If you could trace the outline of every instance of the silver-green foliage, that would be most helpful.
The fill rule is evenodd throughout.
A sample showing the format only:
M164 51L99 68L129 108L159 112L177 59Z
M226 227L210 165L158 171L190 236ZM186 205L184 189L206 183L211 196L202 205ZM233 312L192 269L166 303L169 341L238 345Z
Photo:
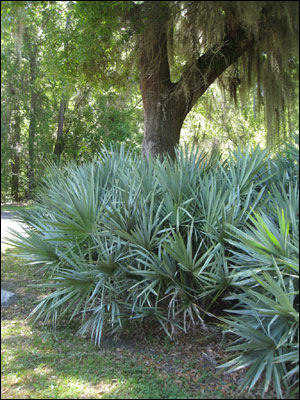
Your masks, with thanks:
M268 161L273 177L267 184L267 201L257 212L253 211L248 220L246 226L242 229L231 224L226 225L231 238L226 241L231 245L229 261L239 277L245 282L240 292L232 292L226 301L238 301L235 307L229 310L235 317L220 318L227 324L227 330L237 337L236 342L226 350L235 352L235 356L220 366L230 372L249 366L240 389L251 388L263 377L262 395L267 389L273 380L278 399L283 397L282 384L288 389L295 389L299 378L299 219L298 154L294 151L294 157L290 159L280 156ZM289 153L291 156L291 148L288 146Z
M282 156L272 157L259 148L233 151L223 162L219 154L207 155L197 150L178 149L176 161L145 160L122 147L118 150L103 148L95 161L78 166L73 164L62 170L53 166L38 193L34 211L24 213L19 217L29 225L24 236L17 233L11 241L28 264L42 265L48 281L45 285L51 289L51 294L40 300L30 315L56 324L60 317L81 318L79 334L90 334L99 346L102 335L116 332L132 321L142 321L146 318L156 319L170 337L178 329L186 330L198 321L203 324L214 307L224 308L222 299L239 304L231 312L237 316L225 318L227 329L235 334L239 343L228 349L240 352L238 356L225 364L232 370L250 365L243 385L252 387L265 369L266 373L264 391L268 387L271 377L275 380L277 392L281 396L280 381L292 382L297 374L296 359L298 318L297 314L298 290L298 183L295 156L286 169ZM282 179L288 173L289 180Z

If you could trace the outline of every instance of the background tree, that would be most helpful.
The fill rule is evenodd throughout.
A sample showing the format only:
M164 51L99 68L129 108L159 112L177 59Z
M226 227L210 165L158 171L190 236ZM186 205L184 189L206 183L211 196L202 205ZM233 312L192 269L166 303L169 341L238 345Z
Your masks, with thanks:
M1 16L1 74L2 78L1 83L1 197L2 201L16 201L26 198L31 198L39 179L46 171L40 166L47 160L60 160L64 162L70 159L82 160L91 158L99 149L101 143L109 144L110 140L131 142L137 144L140 140L136 137L141 135L142 111L139 105L139 98L129 86L123 93L108 86L102 90L100 85L90 85L77 72L74 76L67 66L68 54L64 45L68 43L73 49L77 44L75 39L66 28L68 17L73 17L71 2L14 2L8 1L2 3ZM70 26L76 22L69 18Z
M7 152L3 159L9 164L10 172L8 179L12 198L16 201L19 201L20 161L21 131L21 108L22 84L17 84L23 82L24 74L21 63L21 59L19 50L20 46L17 39L15 43L7 42L2 43L1 50L1 55L2 65L5 65L5 70L1 72L4 79L2 86L2 93L1 100L3 111L1 123L1 139L1 143ZM15 29L10 32L17 38L22 34L23 25L20 11L16 16L16 20ZM8 165L3 168L7 169Z
M1 11L1 70L2 78L1 87L2 201L31 197L37 182L44 172L40 165L47 159L60 159L62 163L74 158L77 162L92 158L102 144L108 145L112 142L125 142L139 150L142 140L144 155L168 153L174 156L174 147L180 141L192 141L207 149L214 143L230 143L234 145L265 140L266 132L268 144L275 144L288 139L298 129L298 2L151 2L129 1L93 2L3 1Z
M33 34L29 32L29 28L26 27L24 36L25 40L30 72L29 85L30 96L29 115L28 143L28 154L29 158L28 167L28 198L31 198L33 193L34 187L35 152L35 140L37 123L38 105L38 94L36 88L37 68L38 44L35 42Z
M68 97L66 93L65 84L64 80L62 83L63 89L62 97L60 102L58 119L58 123L57 136L54 149L54 153L57 157L60 161L60 157L63 150L64 144L63 129L66 110L68 106ZM71 15L69 14L68 13L66 20L65 33L67 36L69 26L70 24ZM67 51L68 43L67 44L67 39L65 39L63 45L63 51L66 55Z
M263 97L266 109L269 143L276 138L278 123L283 116L285 107L292 102L294 89L289 73L295 66L295 58L297 54L299 30L298 2L196 2L192 1L146 2L112 2L76 2L77 16L80 22L76 28L76 35L80 35L79 46L75 51L76 67L84 68L86 74L94 79L115 79L116 74L122 78L129 58L138 56L139 79L144 108L144 130L143 151L145 155L167 153L174 157L174 147L179 143L181 127L187 115L215 80L231 67L231 75L225 84L234 100L238 89L250 88L256 83L258 103L260 106Z

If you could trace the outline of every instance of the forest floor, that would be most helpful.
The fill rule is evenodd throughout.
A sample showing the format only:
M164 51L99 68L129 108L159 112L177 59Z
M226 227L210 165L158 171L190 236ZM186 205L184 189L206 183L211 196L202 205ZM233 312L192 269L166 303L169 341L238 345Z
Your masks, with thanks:
M228 346L219 329L212 325L208 333L198 325L187 334L178 335L176 341L171 341L157 325L143 325L129 330L116 340L105 340L100 350L86 337L75 336L77 322L62 321L54 331L50 326L39 323L32 325L27 317L34 307L36 301L47 293L46 289L31 286L40 280L39 270L34 266L24 266L20 258L12 257L10 247L1 250L1 288L15 292L20 298L16 304L1 310L1 357L2 361L1 398L8 399L46 398L55 399L62 398L145 399L158 398L213 399L262 398L258 387L248 392L239 395L238 386L245 373L245 369L228 374L216 367L227 354L224 347ZM265 394L265 398L276 399L275 392L272 388Z

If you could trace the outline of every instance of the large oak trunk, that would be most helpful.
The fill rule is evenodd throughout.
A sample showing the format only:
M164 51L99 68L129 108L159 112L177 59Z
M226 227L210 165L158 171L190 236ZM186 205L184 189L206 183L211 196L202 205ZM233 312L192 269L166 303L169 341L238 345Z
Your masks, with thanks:
M232 23L222 42L202 55L192 64L186 68L178 82L172 83L170 77L170 69L168 57L168 30L169 8L168 2L158 2L148 1L143 4L143 26L140 44L140 86L144 108L144 125L143 154L147 157L151 155L160 157L166 153L174 159L175 153L175 147L179 144L181 127L187 114L214 81L251 46L252 42L251 38L247 37L241 28L232 29Z
M151 155L158 155L167 154L173 158L175 155L175 148L179 143L181 128L186 114L181 109L180 104L176 104L174 101L161 99L162 95L149 95L149 100L147 94L144 94L144 128L143 153L147 158Z
M161 155L167 152L172 158L175 155L174 150L175 146L179 143L180 131L185 117L184 112L184 104L180 101L175 101L173 94L174 90L174 86L171 82L167 48L167 22L169 15L168 5L164 2L160 3L149 1L144 4L144 27L141 39L140 47L140 86L143 100L144 110L144 127L143 154L147 157L150 155Z

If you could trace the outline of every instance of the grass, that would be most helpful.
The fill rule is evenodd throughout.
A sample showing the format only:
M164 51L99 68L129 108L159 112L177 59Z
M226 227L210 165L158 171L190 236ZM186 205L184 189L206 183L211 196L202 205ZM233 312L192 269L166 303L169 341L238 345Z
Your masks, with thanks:
M254 389L248 394L239 395L237 386L243 372L225 375L208 361L210 356L218 362L225 355L220 332L213 330L209 335L198 327L191 334L179 336L176 344L170 341L157 327L147 326L137 327L115 341L109 339L100 349L95 347L88 338L76 336L76 321L70 325L64 320L54 332L50 326L44 326L39 323L33 326L26 318L34 306L35 300L46 294L45 289L29 287L40 279L37 267L22 266L22 260L10 255L10 249L6 248L5 252L1 253L1 276L2 288L15 292L19 297L19 301L14 305L3 309L1 313L1 360L2 366L1 389L3 399L58 398L80 399L84 398L107 399L196 398L259 398L259 392ZM273 390L267 393L266 398L276 398Z
M10 399L41 398L101 398L105 399L162 398L239 398L237 388L238 374L223 375L203 358L203 352L216 356L216 348L220 346L220 337L213 337L205 342L203 338L203 332L195 331L193 337L183 338L176 344L161 336L141 332L142 340L131 340L125 337L115 341L110 341L99 350L88 339L75 336L76 324L69 326L62 324L54 332L51 327L38 324L32 327L26 317L33 307L35 299L44 295L44 290L27 286L37 280L37 274L33 267L23 267L19 259L13 258L7 252L2 255L1 279L3 287L18 294L20 299L18 303L3 310L1 323L2 341L1 347L2 369L2 398ZM258 398L253 392L241 398ZM267 397L274 398L270 392Z
M26 210L29 209L33 207L30 203L7 203L5 204L1 204L1 211L5 211L12 212L18 211L26 209Z

